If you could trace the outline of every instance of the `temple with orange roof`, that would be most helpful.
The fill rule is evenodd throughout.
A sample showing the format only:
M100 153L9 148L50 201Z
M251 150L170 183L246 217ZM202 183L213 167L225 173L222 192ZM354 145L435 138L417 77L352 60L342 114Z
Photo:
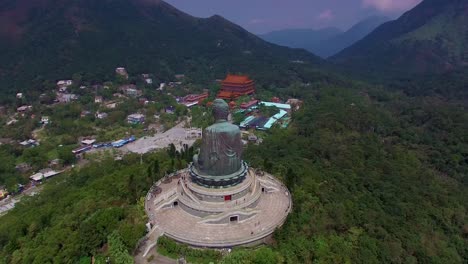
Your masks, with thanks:
M246 95L250 95L255 93L255 85L254 81L247 76L243 75L236 75L228 74L226 78L222 83L222 87L220 91L216 97L226 100L234 100L241 96Z

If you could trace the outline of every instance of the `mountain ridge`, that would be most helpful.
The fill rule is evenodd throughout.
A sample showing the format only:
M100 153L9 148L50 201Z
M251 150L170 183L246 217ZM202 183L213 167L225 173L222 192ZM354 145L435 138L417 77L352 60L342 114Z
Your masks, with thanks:
M254 73L261 77L272 73L277 69L295 60L305 61L311 65L324 63L321 59L303 50L285 48L265 42L239 26L217 15L207 18L197 18L180 11L164 1L138 0L126 0L100 1L84 0L76 1L60 0L20 1L0 0L0 17L16 16L16 20L0 26L0 58L4 63L0 67L0 89L23 89L30 86L41 86L46 81L68 78L75 73L81 74L88 80L113 79L115 67L124 66L132 72L153 72L158 74L161 80L168 80L176 73L184 72L192 78L216 79L231 71L235 72Z
M366 69L362 74L370 76L409 76L413 74L420 74L443 73L468 65L468 55L467 51L468 45L468 0L453 0L449 1L435 0L425 0L411 10L402 15L399 19L383 24L365 38L332 57L331 60L343 68Z

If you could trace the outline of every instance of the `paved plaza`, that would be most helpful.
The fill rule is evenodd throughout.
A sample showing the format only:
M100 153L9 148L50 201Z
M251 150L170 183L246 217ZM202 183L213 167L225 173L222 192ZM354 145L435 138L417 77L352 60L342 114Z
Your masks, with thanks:
M122 150L142 154L153 151L153 150L162 149L167 147L171 144L174 144L177 150L182 149L184 144L187 144L189 147L193 145L196 140L201 136L201 130L193 129L188 129L184 128L185 121L179 124L163 133L159 133L152 136L147 136L139 139L123 147L122 146ZM200 132L198 134L193 132Z
M283 224L292 206L289 192L280 182L270 175L256 176L252 169L250 173L251 179L245 179L252 182L250 193L240 199L218 203L198 200L195 194L191 192L191 185L182 183L183 179L187 180L187 170L180 172L179 176L173 177L171 181L167 181L152 189L153 193L148 195L146 203L146 209L152 225L163 231L163 234L176 240L193 246L222 248L258 242L272 234L276 228ZM200 216L184 209L181 203L194 203L188 206L202 211L215 212L218 207L221 212ZM217 218L230 217L234 215L238 216L243 214L250 215L246 219L216 223L210 220ZM242 205L249 202L249 206Z

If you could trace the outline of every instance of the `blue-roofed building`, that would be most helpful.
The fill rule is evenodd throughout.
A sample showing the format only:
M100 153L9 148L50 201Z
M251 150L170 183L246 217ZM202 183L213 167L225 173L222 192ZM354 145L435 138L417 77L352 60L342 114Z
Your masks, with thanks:
M241 122L239 126L242 128L247 128L250 122L254 119L256 118L253 116L249 116Z
M266 130L271 128L278 120L284 117L287 113L287 112L283 110L279 110L281 111L275 115L268 120L263 126L262 128L258 128L261 129Z
M127 117L127 122L131 124L141 124L145 122L145 116L142 114L132 114Z
M123 140L119 140L112 143L112 146L116 148L118 148L123 147L126 143L127 145L127 140L121 139Z
M248 128L254 128L259 129L263 127L268 120L268 118L267 117L259 116L254 119L248 124Z

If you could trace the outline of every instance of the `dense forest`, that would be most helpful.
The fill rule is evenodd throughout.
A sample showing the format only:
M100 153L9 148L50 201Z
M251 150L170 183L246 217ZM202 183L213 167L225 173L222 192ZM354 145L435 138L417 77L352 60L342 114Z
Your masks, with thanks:
M280 253L280 259L287 263L465 263L468 259L467 173L468 169L467 112L461 107L453 106L433 98L408 98L402 95L375 90L358 92L350 90L328 88L316 90L305 103L305 107L294 115L294 127L286 131L278 129L259 146L250 146L246 155L252 165L259 166L283 178L293 193L294 210L284 226L275 235L277 243L273 248Z
M25 198L9 213L1 218L0 231L1 263L90 263L93 255L98 263L104 263L108 255L115 264L130 258L137 243L147 231L145 226L147 217L144 211L144 196L153 182L162 177L164 173L172 171L178 162L172 162L168 153L161 152L144 156L141 164L139 155L127 155L123 161L114 161L112 155L81 169L76 169L66 175L46 182L43 191L34 197Z

